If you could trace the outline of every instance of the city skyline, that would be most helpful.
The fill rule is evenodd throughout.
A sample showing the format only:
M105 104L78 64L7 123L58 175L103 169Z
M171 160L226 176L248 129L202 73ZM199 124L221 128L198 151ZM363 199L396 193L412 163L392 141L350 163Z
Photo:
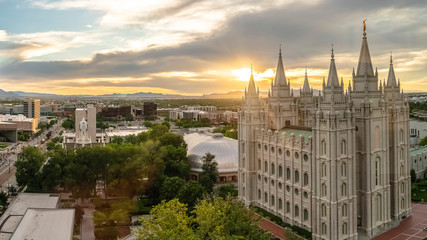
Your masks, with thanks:
M280 44L282 46L285 71L293 89L302 87L306 66L311 87L320 89L323 77L327 77L332 43L339 77L343 77L346 86L357 63L362 35L362 20L367 19L367 35L374 67L378 67L379 79L387 79L390 54L392 50L396 77L400 79L402 88L406 92L427 91L427 51L425 18L427 14L427 8L423 1L404 2L400 1L356 1L343 3L339 1L272 1L259 3L254 1L155 1L87 1L83 0L41 1L30 0L9 2L0 0L0 73L1 89L8 91L26 91L65 94L107 94L114 93L157 92L167 94L198 95L243 90L248 82L252 63L256 82L261 91L267 91L274 76Z

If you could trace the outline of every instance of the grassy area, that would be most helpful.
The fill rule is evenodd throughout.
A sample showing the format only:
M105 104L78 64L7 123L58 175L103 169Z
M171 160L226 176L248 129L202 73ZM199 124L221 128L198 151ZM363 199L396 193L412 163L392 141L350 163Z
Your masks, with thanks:
M411 192L412 196L411 195L412 201L420 201L427 202L427 180L423 180L425 181L419 181L421 182L412 184L411 188Z
M286 230L285 228L285 232L284 234L287 239L288 240L302 240L306 239L302 237L293 232L292 230L287 228Z

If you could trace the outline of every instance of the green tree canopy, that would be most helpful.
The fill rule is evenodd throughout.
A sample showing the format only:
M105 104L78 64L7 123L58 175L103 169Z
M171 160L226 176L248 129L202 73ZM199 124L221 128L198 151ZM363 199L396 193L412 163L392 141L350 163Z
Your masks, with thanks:
M162 184L160 191L160 199L168 201L177 198L179 192L181 188L185 185L185 181L182 179L178 177L166 177Z
M210 153L206 153L206 155L202 157L203 164L202 167L203 172L201 173L199 182L200 182L207 192L212 192L213 190L214 183L216 183L218 176L218 171L217 162L214 160L215 156Z
M178 197L180 201L181 202L186 204L191 208L192 208L196 205L197 201L202 199L205 192L203 186L199 183L195 181L189 181L185 186L181 187L181 188L178 193Z
M150 212L151 216L144 216L140 218L141 228L138 232L137 240L166 240L197 239L193 231L192 227L194 220L194 218L187 215L187 208L185 204L180 203L176 198L168 202L163 201L158 205L153 208Z
M41 153L40 149L30 146L28 147L24 147L22 151L19 153L17 162L15 164L16 170L16 174L15 174L17 182L19 186L27 185L28 191L36 191L40 189L39 176L41 168L45 160L45 156Z
M423 146L427 145L427 136L425 137L424 138L420 140L419 145L419 146Z
M258 227L257 222L252 219L253 214L250 210L246 209L242 202L233 200L230 196L226 198L210 198L202 200L195 208L194 212L196 216L195 220L198 225L198 227L196 231L198 236L202 239L210 239L214 240L219 239L252 239L254 240L271 239L271 235L268 233L263 231Z

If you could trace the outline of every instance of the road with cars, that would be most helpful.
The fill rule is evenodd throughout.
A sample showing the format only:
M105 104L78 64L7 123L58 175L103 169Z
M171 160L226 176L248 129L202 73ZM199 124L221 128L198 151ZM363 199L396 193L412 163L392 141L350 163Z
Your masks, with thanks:
M44 131L44 133L37 137L31 138L27 141L20 141L16 143L11 144L5 149L0 152L1 159L0 166L0 182L1 190L7 191L11 185L17 188L17 185L15 177L16 168L15 168L14 164L17 160L18 155L24 147L29 146L34 146L40 148L44 153L46 150L46 146L47 140L46 133L51 132L50 139L59 136L59 132L64 129L60 126L62 125L62 121L60 120L48 129Z

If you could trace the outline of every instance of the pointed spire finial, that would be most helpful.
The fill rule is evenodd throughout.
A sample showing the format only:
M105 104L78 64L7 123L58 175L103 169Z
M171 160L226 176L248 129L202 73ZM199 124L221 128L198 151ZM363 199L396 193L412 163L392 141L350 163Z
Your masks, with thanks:
M333 44L331 44L331 58L334 59L334 53Z
M281 43L279 46L279 57L283 56L282 55L282 52Z
M368 19L363 20L363 35L366 36L366 21Z
M392 55L392 51L390 51L390 64L393 64Z

